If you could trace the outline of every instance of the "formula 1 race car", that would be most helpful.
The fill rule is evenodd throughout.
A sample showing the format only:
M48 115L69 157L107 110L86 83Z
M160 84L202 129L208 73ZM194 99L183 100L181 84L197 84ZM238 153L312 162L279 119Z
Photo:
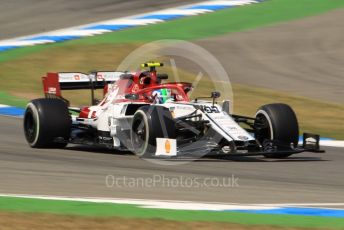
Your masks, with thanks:
M230 101L216 102L220 96L220 92L211 92L209 96L190 100L188 94L192 89L192 84L185 82L176 82L162 83L168 79L168 75L157 73L156 68L164 64L150 62L142 64L142 68L150 69L136 72L97 72L89 74L64 72L56 73L48 73L43 79L45 98L32 100L27 106L24 118L24 129L26 140L32 148L64 148L68 143L85 145L102 146L114 149L131 151L142 157L152 157L163 156L174 157L192 155L192 156L217 155L250 156L261 155L272 158L284 158L296 153L305 152L323 152L319 148L319 135L304 133L303 142L299 147L299 131L297 118L293 110L287 104L269 104L261 106L254 117L243 116L232 114L230 110ZM73 90L75 89L91 89L92 105L86 107L78 108L69 106L69 101L62 97L61 90ZM94 98L94 89L104 89L104 97L98 104Z

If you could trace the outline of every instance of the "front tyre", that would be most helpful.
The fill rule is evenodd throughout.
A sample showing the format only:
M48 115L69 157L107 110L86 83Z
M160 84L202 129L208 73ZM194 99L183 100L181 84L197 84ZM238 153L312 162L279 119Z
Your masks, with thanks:
M24 116L24 131L25 137L29 145L33 148L62 148L66 146L70 135L71 129L71 118L68 109L67 105L62 100L58 99L49 99L43 98L33 100L28 104ZM60 139L61 142L56 142L56 139Z
M135 112L132 122L131 133L131 137L132 149L135 154L141 157L151 157L155 155L156 149L156 138L175 138L175 126L173 117L168 109L161 106L143 106Z
M267 140L272 140L281 143L285 144L285 148L282 148L282 150L289 149L291 144L296 147L298 143L299 135L299 130L297 118L295 113L289 105L280 103L273 104L268 104L260 107L257 112L255 118L255 137L262 145ZM277 155L271 154L266 154L265 157L272 158L286 158L292 154L281 154Z

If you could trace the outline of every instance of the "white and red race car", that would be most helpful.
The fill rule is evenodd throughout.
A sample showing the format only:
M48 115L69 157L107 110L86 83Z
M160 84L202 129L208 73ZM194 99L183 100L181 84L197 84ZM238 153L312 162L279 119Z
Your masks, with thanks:
M297 118L293 110L287 104L269 104L260 107L254 118L231 114L229 100L218 104L219 92L212 92L207 101L197 99L190 101L188 94L192 88L192 83L181 82L161 83L168 78L167 74L158 74L155 68L164 64L151 62L141 65L150 69L133 73L123 72L98 72L89 74L77 73L48 73L43 79L45 98L32 100L27 106L24 118L24 128L26 140L32 148L64 148L68 143L85 145L104 146L114 149L131 151L142 157L194 155L198 156L209 155L223 156L221 155L246 156L263 155L267 157L281 158L305 151L316 152L322 152L319 148L319 135L311 134L304 134L302 147L298 145L299 139L299 131ZM81 108L69 107L69 102L61 96L61 90L72 90L75 89L91 89L93 105ZM104 98L98 103L94 102L93 89L104 88Z

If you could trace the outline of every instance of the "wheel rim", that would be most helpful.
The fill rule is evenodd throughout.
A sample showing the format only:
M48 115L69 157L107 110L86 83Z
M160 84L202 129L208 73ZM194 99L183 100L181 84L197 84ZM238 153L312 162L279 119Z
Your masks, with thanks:
M147 140L147 128L145 123L141 117L141 116L138 118L134 119L132 127L132 142L134 150L136 154L141 155L143 154L144 150Z
M30 110L25 114L24 125L25 136L28 142L31 143L33 142L36 136L37 129L36 124L36 122L34 118L33 114Z
M256 118L255 127L255 138L261 143L263 143L265 139L271 140L271 136L270 127L269 123L266 117L262 114L257 114Z

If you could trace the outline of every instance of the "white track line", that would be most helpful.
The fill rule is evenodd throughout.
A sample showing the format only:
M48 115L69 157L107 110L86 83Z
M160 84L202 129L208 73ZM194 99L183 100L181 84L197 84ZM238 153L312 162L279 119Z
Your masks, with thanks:
M10 107L10 106L2 104L0 104L0 108Z
M18 47L27 46L41 44L49 43L53 43L53 41L49 40L31 40L19 41L11 40L13 41L4 42L0 42L0 46L20 46Z
M221 5L234 6L245 5L255 3L257 3L257 1L253 0L225 0L221 1L211 1L203 2L196 5Z
M344 141L342 140L320 140L320 146L335 147L344 147Z

